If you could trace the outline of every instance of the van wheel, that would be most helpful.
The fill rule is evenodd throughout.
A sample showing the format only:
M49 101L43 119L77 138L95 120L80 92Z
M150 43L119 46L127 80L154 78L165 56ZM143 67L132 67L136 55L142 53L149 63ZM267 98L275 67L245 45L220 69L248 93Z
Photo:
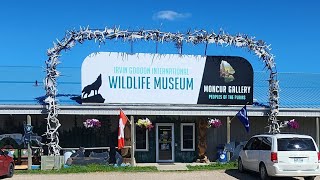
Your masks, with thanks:
M13 163L10 163L8 170L8 173L6 177L9 178L11 178L13 176L14 172L14 167Z
M238 158L238 170L241 174L242 172L243 174L244 170L241 158Z
M315 178L315 176L311 176L307 177L304 177L305 180L314 180Z
M261 180L270 180L271 179L268 174L267 171L267 170L264 164L262 162L259 167L259 171L260 177Z

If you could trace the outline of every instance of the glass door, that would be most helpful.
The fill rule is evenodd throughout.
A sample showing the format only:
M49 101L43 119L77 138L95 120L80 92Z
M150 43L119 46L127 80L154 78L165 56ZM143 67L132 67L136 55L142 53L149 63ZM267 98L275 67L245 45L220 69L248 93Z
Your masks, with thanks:
M172 123L157 123L156 126L156 143L157 147L156 151L156 158L157 162L173 162L174 160L174 124Z

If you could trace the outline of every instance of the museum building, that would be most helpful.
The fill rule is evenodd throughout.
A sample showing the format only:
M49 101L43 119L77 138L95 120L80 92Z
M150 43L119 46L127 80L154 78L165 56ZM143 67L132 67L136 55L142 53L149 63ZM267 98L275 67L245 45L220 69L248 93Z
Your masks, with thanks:
M140 119L148 119L152 122L153 128L135 127L135 135L131 139L130 130L130 123L126 124L125 135L126 145L130 145L131 141L135 142L135 162L194 162L206 156L211 161L215 161L217 152L221 146L228 144L235 148L239 143L248 140L252 135L268 132L268 120L270 109L268 102L268 74L264 72L254 72L250 63L245 58L230 56L190 56L170 55L155 57L149 54L129 55L123 58L116 53L106 53L102 52L87 57L83 62L81 69L81 83L69 84L62 84L59 88L59 92L65 92L57 96L59 108L58 117L61 124L59 131L60 146L64 148L89 147L117 147L119 115L120 108L128 117L136 122ZM320 74L294 73L278 73L280 88L280 105L278 117L279 121L286 121L294 119L299 123L299 129L285 128L281 131L312 135L319 147L320 89ZM0 108L0 134L23 133L23 126L27 115L31 115L32 120L33 132L41 135L45 133L47 122L47 111L46 104L42 101L44 92L38 88L36 97L29 97L25 94L17 100L10 92L10 88L6 90L7 82L1 81L2 91L8 95L2 97ZM248 132L236 115L245 106L251 127ZM101 127L93 129L86 129L82 123L88 119L98 119L101 123ZM222 124L217 127L209 127L208 121L213 119L219 120ZM18 83L16 87L30 89L35 88L28 84ZM130 156L129 151L123 150L123 156ZM68 91L71 85L73 90Z

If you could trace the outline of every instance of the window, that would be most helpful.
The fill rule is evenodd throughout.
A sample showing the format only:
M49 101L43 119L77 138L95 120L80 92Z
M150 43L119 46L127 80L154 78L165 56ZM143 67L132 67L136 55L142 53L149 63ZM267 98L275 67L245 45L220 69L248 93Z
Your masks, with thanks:
M309 138L282 138L277 140L278 146L278 151L316 151L316 149L313 140Z
M260 137L258 138L261 142L259 150L271 150L271 138L267 137Z
M138 126L136 126L136 134L135 138L137 139L135 139L136 145L135 150L138 151L147 151L149 150L148 137L148 130L146 128L142 128Z
M244 148L244 150L259 150L261 142L262 141L258 139L260 138L254 137L250 139L247 143Z
M251 150L251 146L255 138L251 138L246 144L244 148L242 149L247 150Z
M181 151L195 151L195 124L193 123L181 123Z
M251 149L249 150L259 150L261 142L259 138L255 137L257 138L254 138L254 140L251 146Z

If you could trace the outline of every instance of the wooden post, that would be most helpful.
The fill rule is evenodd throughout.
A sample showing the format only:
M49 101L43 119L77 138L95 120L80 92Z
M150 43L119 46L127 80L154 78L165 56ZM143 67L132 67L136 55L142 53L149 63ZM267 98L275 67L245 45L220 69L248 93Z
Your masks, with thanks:
M319 126L319 117L316 117L316 142L319 149L319 146L320 142L319 144L320 139Z
M208 163L210 162L207 156L206 157L207 145L207 127L208 123L205 119L201 118L199 121L198 126L198 158L196 162L203 163Z
M131 166L136 166L135 155L135 128L134 117L132 116L130 117L131 125Z
M28 145L28 170L31 170L32 162L32 153L30 145L31 142L29 142ZM31 126L31 116L29 115L27 115L27 126Z
M231 143L230 142L231 136L231 121L229 116L227 116L227 144ZM230 158L230 153L228 150L227 155L227 159L229 162Z

